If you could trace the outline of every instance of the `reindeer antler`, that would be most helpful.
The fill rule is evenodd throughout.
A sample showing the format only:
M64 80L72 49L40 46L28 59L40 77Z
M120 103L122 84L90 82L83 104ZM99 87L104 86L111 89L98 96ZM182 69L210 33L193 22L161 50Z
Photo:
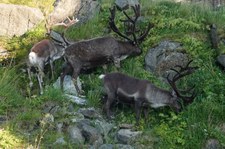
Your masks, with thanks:
M62 22L54 24L54 26L65 26L63 27L67 28L76 23L79 21L77 18L75 20L74 15L71 20L69 17L67 17L68 21L67 23Z
M109 18L109 25L113 31L122 37L126 39L127 39L127 40L132 42L133 40L128 37L120 32L116 25L115 24L114 19L115 21L116 7L115 5L114 7L109 9L111 14L111 16Z
M120 20L120 21L130 25L129 26L128 30L127 28L128 31L126 32L128 35L132 35L133 39L131 39L127 36L121 33L115 24L114 19L115 19L116 7L116 6L110 9L111 15L109 18L109 24L112 30L122 37L126 39L135 43L136 44L138 44L144 40L144 39L147 35L150 30L150 29L154 26L149 23L147 29L138 37L136 37L136 33L140 31L138 30L137 29L136 24L139 17L141 16L140 5L134 5L136 6L131 6L134 12L134 17L130 17L126 12L125 10L121 10L126 17L128 19L124 20Z
M171 70L175 71L177 73L173 76L172 80L168 78L170 74L167 75L167 80L168 82L175 92L177 96L178 97L179 97L183 100L185 104L189 104L193 102L193 101L196 96L196 95L195 91L193 91L191 90L193 90L195 86L192 87L186 90L182 91L182 92L186 93L191 93L191 95L192 96L186 96L182 95L180 90L177 89L176 82L177 81L185 76L192 74L197 68L198 70L198 67L191 67L189 66L192 61L193 60L189 61L185 67L179 66L181 65L178 65L174 66L179 68L179 71L175 69L172 68ZM192 91L192 92L193 93L190 92Z
M47 33L45 34L50 34L51 28L53 26L63 26L67 29L68 28L72 25L78 22L79 20L76 18L75 20L74 15L71 20L67 15L67 21L68 19L67 23L62 22L54 24L50 24L47 19L45 25L45 26Z

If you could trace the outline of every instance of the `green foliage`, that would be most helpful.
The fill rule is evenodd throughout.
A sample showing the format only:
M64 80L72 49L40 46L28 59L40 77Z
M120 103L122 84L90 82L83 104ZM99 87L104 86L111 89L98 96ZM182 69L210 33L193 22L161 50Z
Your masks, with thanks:
M23 103L23 98L20 93L18 87L17 89L17 84L19 79L19 75L14 68L0 68L0 77L1 75L0 82L0 102L1 100L0 109L0 114L6 114L15 110L20 107Z
M10 130L6 129L7 130L1 129L0 134L0 146L6 148L18 148L25 147L25 145L23 144L25 144L22 138L15 136L15 134L12 134Z
M20 61L25 62L24 57L28 55L28 53L33 45L39 41L44 38L45 32L45 30L41 25L36 28L32 30L29 31L23 35L19 37L13 37L12 39L8 39L7 44L5 46L9 51L13 52L17 61ZM16 62L18 63L20 62Z
M220 43L220 50L216 51L210 48L210 42L208 36L208 25L215 22L219 29L220 36L223 37L225 17L223 8L217 11L213 11L208 7L201 7L197 5L176 3L169 1L161 1L142 0L142 14L147 21L141 24L141 28L149 22L154 23L154 27L150 32L147 38L141 45L143 52L140 56L124 60L121 64L120 70L109 64L107 69L98 68L89 74L84 74L80 75L83 85L84 93L88 101L88 107L93 107L102 108L101 98L103 94L102 82L98 77L101 73L117 71L122 72L135 77L149 80L157 86L165 89L169 89L168 85L164 83L155 76L144 69L144 58L149 48L153 47L163 40L167 39L177 41L182 43L184 48L182 51L187 53L190 58L194 59L193 65L200 67L196 72L179 83L179 88L186 88L195 84L197 94L194 103L184 108L183 112L177 115L169 108L162 108L155 110L151 109L146 123L142 115L138 129L147 133L144 135L152 135L158 139L149 140L140 137L141 144L151 145L155 148L194 148L201 148L207 139L216 138L225 148L225 141L224 134L219 126L223 124L225 120L224 111L225 103L224 99L225 85L224 72L219 69L215 62L215 58L219 53L223 53L225 49L223 43ZM19 73L18 71L24 63L25 58L32 45L44 38L44 31L43 24L21 37L14 37L11 39L4 39L4 42L0 42L6 48L15 53L15 63L20 63L20 65L14 68L0 68L0 98L1 102L0 107L0 114L5 115L13 113L17 118L13 119L13 124L9 125L12 129L17 130L18 122L33 124L43 116L40 109L45 102L55 102L60 103L65 109L67 103L61 91L51 87L51 79L44 82L49 85L42 96L34 96L33 93L38 94L39 90L38 85L35 86L36 90L33 92L28 89L27 75ZM113 0L102 1L102 11L91 20L84 25L71 27L66 32L66 37L74 41L109 35L108 22L109 11L107 10L112 6ZM50 124L45 125L32 136L32 144L40 144L44 148L55 141L60 135L54 132ZM130 123L135 124L135 115L133 106L118 105L112 108L115 114L115 123L119 124L124 123ZM21 144L25 144L21 138L16 138L17 134L12 134L8 130L4 132L0 131L0 145L4 148L12 148ZM115 20L118 25L119 29L123 30L123 24L118 21L125 18L122 13L118 12ZM6 3L10 2L15 3L25 4L30 6L34 5L33 1L22 1L18 2L10 0L2 0ZM56 62L56 76L60 75L60 68L61 62ZM63 145L58 148L75 148L69 142L66 146ZM58 114L58 117L63 116L63 121L67 121L67 116ZM43 6L51 2L47 1L41 4ZM12 138L9 142L3 141L10 137ZM118 37L113 32L111 36ZM35 142L34 137L40 142ZM12 144L15 139L15 145Z
M160 148L168 147L172 149L179 148L184 148L184 146L187 142L187 139L186 141L184 131L187 127L187 124L184 119L183 120L181 113L180 115L176 115L176 114L172 112L168 115L166 115L162 113L159 114L160 121L159 124L154 127L155 133L160 136L159 144Z

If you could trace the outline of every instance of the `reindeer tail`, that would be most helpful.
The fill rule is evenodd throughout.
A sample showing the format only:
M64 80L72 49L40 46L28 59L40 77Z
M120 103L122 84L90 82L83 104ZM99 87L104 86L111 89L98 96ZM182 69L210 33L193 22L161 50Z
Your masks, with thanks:
M98 77L101 79L102 79L106 76L103 74L102 74Z
M35 52L31 52L30 51L29 55L28 59L29 57L29 62L33 65L37 63L37 54Z

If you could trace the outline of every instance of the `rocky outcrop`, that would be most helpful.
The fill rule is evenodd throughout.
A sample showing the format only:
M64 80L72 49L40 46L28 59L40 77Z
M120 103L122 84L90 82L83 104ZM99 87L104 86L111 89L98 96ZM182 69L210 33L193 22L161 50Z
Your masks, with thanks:
M83 23L87 21L93 17L97 13L100 11L100 5L98 1L94 0L57 0L54 4L54 11L49 15L47 20L48 22L48 26L50 26L50 27L57 23L67 21L66 18L69 17L73 16L79 20L79 23Z
M225 66L225 54L220 54L222 55L217 56L216 60L219 65L223 67L224 70Z
M206 146L202 148L204 149L222 149L222 148L218 140L214 139L211 139L207 140L207 141L205 145Z
M122 10L125 10L132 6L139 5L139 0L116 0L115 2L116 6Z
M52 13L50 13L47 19L48 25L51 26L57 23L62 22L67 18L65 17L72 16L73 16L74 12L79 10L81 6L81 1L79 0L56 0L54 4L54 9Z
M11 54L9 51L1 47L0 48L0 61L4 61L2 60L9 58Z
M158 76L165 78L169 74L167 73L171 73L170 69L177 65L179 65L183 66L187 64L188 60L188 55L183 52L183 48L181 44L181 43L170 41L162 41L155 47L150 49L145 57L145 61L146 69L155 74Z
M81 146L84 148L91 148L95 149L99 148L103 149L114 148L122 148L126 149L143 148L148 147L138 142L144 137L142 131L135 131L133 125L129 124L123 124L121 123L119 127L112 121L105 120L100 109L96 109L92 107L86 108L80 108L76 110L72 103L66 106L60 105L56 102L49 101L42 105L42 110L43 116L35 123L28 123L24 121L18 126L25 131L29 131L29 133L35 132L38 129L46 128L50 130L54 130L59 137L55 139L52 143L52 147L59 145L65 145L68 143L73 146ZM5 121L5 117L0 115L0 125L1 121ZM152 140L149 134L147 140Z
M0 36L7 36L11 37L15 35L18 36L22 35L29 30L37 25L38 23L44 19L44 17L42 13L39 9L25 6L9 4L0 4L0 11L1 9L0 18L1 18L0 25L1 26L0 31Z

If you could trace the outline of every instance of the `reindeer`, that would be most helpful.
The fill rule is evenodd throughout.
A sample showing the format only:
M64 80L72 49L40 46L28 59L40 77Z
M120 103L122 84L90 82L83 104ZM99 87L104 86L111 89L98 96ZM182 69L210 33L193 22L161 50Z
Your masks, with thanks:
M32 47L28 56L28 61L27 63L28 67L27 72L28 70L28 74L30 81L30 87L34 86L33 85L32 79L31 76L31 67L35 67L37 68L37 72L36 74L38 79L40 90L40 94L43 94L43 88L42 86L44 74L44 69L45 65L49 63L50 64L52 77L53 78L54 76L53 62L63 56L65 52L64 53L65 48L71 44L64 36L64 32L63 35L62 35L54 31L49 28L46 28L47 32L47 36L48 35L52 38L50 39L44 39L37 43ZM76 21L72 20L70 20L69 24L72 25L72 24L77 22L77 19ZM65 24L61 24L59 25L63 25Z
M168 83L169 83L173 90L172 92L158 87L154 85L148 80L143 80L128 76L124 74L120 73L109 73L104 75L100 75L99 78L103 80L104 88L107 95L107 101L106 101L103 109L105 110L108 118L111 119L111 112L110 108L112 104L115 100L119 100L126 103L134 103L136 116L136 120L137 126L139 123L141 108L145 108L144 109L145 120L147 117L147 106L154 108L169 106L177 112L181 111L180 99L182 99L186 105L192 103L195 96L193 91L192 96L186 96L181 94L177 88L175 82L181 78L194 72L198 67L189 67L190 62L184 67L178 66L180 69L180 71L173 69L176 73L171 79L167 76ZM189 92L195 87L192 87L185 92ZM119 97L125 97L123 98L117 98Z
M152 26L149 24L146 30L138 37L136 37L135 33L135 29L134 27L132 33L133 39L121 33L115 24L114 19L115 19L115 15L116 7L112 7L114 8L110 9L111 15L109 18L109 25L113 31L119 35L127 40L128 41L122 41L114 39L116 38L110 37L103 37L86 40L77 42L71 45L65 49L65 56L67 60L68 64L68 68L72 68L73 75L72 75L76 89L79 91L76 81L78 76L79 75L81 70L85 70L99 66L105 65L106 64L112 62L117 66L115 67L120 67L120 61L125 59L126 57L140 55L142 51L138 46L144 39L147 35ZM130 22L134 24L133 26L135 27L135 25L136 21L139 16L136 9L141 7L132 7L134 11L136 16L134 20L129 17ZM67 71L63 71L61 75L61 88L63 83L64 78L67 73ZM124 14L126 14L125 11Z

